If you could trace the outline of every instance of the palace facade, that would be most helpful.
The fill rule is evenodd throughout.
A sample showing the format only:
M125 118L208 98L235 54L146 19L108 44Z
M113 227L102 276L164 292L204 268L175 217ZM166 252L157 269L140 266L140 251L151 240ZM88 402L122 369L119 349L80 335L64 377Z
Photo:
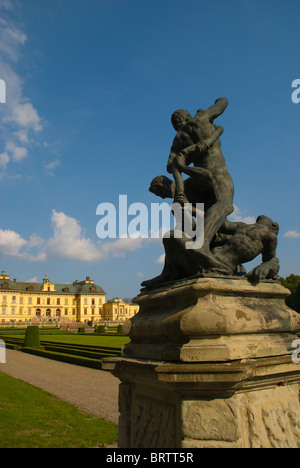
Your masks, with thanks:
M123 302L120 298L115 298L106 302L103 306L103 320L110 322L123 322L129 319L138 313L140 307L136 304L130 304Z
M138 312L139 307L136 305L126 304L119 300L117 315L109 300L106 305L106 292L92 280L88 277L82 281L76 281L71 284L54 284L45 276L42 283L17 282L15 279L11 280L9 275L2 271L0 277L0 325L28 323L39 321L46 322L59 323L64 318L75 322L92 323L115 321L122 322L130 318Z

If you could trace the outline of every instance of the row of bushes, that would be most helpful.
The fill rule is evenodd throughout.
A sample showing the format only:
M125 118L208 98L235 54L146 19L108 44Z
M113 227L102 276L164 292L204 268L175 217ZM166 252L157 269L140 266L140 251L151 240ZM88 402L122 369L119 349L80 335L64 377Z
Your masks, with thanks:
M38 327L28 327L26 334L25 339L14 337L4 337L5 342L7 349L13 349L61 361L93 368L101 369L101 362L103 358L113 356L121 356L121 348L106 347L60 343L45 341L40 342L39 331Z
M93 359L82 357L82 356L63 353L60 353L56 351L51 351L35 348L22 348L22 351L27 353L32 354L54 360L64 362L71 364L97 369L102 369L102 365L101 360L97 359Z
M105 334L107 330L105 326L104 325L100 325L96 327L94 332L98 334ZM123 327L122 325L118 325L117 328L116 333L119 334L123 334Z

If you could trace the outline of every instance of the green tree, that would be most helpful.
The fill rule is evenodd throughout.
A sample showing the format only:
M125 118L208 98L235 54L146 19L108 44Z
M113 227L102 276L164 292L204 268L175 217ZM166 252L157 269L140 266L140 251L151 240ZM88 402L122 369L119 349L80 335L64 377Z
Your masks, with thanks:
M284 279L285 278L280 278L281 284L291 291L291 295L286 299L286 304L291 308L299 313L300 313L300 276L298 275L291 274L291 275Z

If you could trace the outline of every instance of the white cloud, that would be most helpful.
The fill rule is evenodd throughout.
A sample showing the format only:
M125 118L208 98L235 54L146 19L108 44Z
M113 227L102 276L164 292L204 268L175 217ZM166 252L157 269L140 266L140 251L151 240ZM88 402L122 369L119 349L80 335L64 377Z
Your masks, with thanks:
M48 241L47 245L48 255L52 258L63 260L76 260L90 262L100 260L103 256L102 252L97 247L89 238L85 237L82 228L77 220L64 214L65 213L53 210L52 215L52 221L54 229L54 236Z
M234 212L228 217L229 221L236 222L242 222L248 224L253 224L256 222L256 218L253 216L245 216L243 212L240 208L235 205L234 206Z
M165 261L165 254L162 254L156 261L155 263L159 265L164 265Z
M0 155L0 169L6 169L8 162L9 164L10 159L9 155L7 153L3 153L1 154Z
M21 127L26 127L24 128L33 129L36 133L42 130L41 120L39 116L37 111L29 101L25 103L20 103L15 105L12 109L11 116L7 117L4 121L11 121L15 123Z
M12 158L14 161L18 162L27 157L28 153L27 149L23 147L16 147L13 153Z
M52 237L48 240L43 239L34 234L27 240L14 231L10 230L0 230L0 255L17 258L34 262L49 260L63 261L67 260L71 261L90 262L103 261L110 257L125 257L126 253L135 251L142 247L144 241L141 237L133 238L122 238L111 241L103 242L95 242L86 236L84 231L80 224L76 219L66 215L65 213L53 210L51 219L54 232Z
M86 237L78 221L74 218L68 216L62 212L52 211L52 221L54 229L54 236L47 242L47 249L49 257L62 260L74 260L87 262L91 262L103 260L109 257L124 257L127 252L132 252L142 247L143 238L123 238L117 239L111 242L95 243L90 239Z
M106 259L108 256L117 257L124 257L127 252L132 252L137 250L141 248L143 243L144 239L140 237L131 238L120 238L112 242L108 242L100 244L101 252Z
M45 164L45 172L49 175L53 176L54 174L54 170L61 164L59 160L57 159L55 159L55 160L47 164Z
M291 238L293 239L300 238L300 233L298 231L294 230L291 230L287 231L284 235L285 238Z
M26 35L5 18L1 17L0 20L0 40L1 38L0 47L0 53L5 59L13 62L17 62L20 55L20 46L24 45L27 39Z
M12 133L13 137L14 137L22 143L26 144L29 143L29 140L27 132L23 131L18 131L20 132L14 132Z
M38 276L36 276L30 279L25 281L27 283L38 283L39 281L39 280Z
M0 19L0 68L1 78L6 82L6 104L1 106L1 135L4 142L4 147L0 151L1 155L0 168L2 171L8 169L11 161L18 163L28 156L29 145L33 144L38 142L38 133L43 129L42 120L37 110L28 97L23 96L23 79L16 70L16 66L21 56L24 45L28 39L25 33L15 24L15 20L12 20L3 15ZM0 0L0 9L7 11L13 11L20 3L10 0Z
M22 238L19 234L14 231L6 229L8 230L0 230L0 255L7 257L12 257L32 261L41 261L45 260L45 253L42 251L35 255L28 252L32 247L37 245L36 242L37 236L31 236L29 242Z
M0 7L1 9L9 11L14 9L16 5L16 2L12 0L0 0Z
M18 146L11 140L6 143L5 149L7 153L11 153L11 157L13 161L18 162L27 157L28 153L27 148Z
M26 240L22 239L20 235L13 231L9 230L0 230L0 250L2 253L5 248L5 254L8 256L18 256L19 254L20 249L23 248L26 244Z

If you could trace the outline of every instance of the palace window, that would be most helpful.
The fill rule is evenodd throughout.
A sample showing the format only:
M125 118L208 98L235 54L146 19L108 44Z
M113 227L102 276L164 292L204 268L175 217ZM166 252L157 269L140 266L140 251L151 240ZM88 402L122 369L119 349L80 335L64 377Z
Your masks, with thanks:
M40 305L41 303L41 299L39 298L37 298L37 304Z

